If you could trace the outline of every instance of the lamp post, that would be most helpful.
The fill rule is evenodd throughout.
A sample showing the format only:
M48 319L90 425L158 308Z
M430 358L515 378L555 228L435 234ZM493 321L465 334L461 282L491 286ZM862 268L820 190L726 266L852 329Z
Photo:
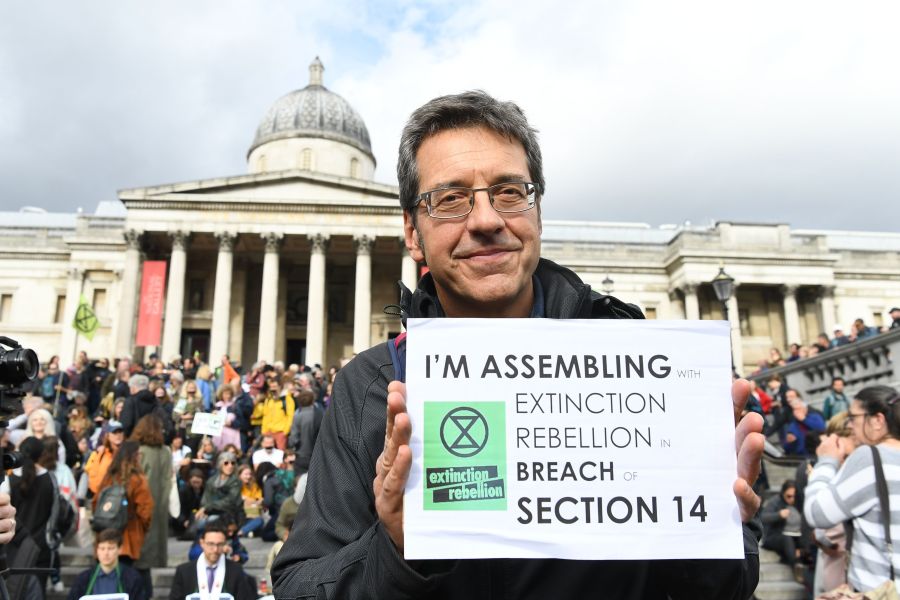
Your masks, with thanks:
M729 344L731 356L732 371L734 372L735 368L734 364L733 349L731 349L731 327L727 304L734 292L734 278L725 273L723 266L720 266L720 270L711 283L717 298L722 304L725 317L725 320L729 322Z
M610 278L608 274L605 278L601 283L601 289L605 295L609 295L613 293L614 289L614 281Z

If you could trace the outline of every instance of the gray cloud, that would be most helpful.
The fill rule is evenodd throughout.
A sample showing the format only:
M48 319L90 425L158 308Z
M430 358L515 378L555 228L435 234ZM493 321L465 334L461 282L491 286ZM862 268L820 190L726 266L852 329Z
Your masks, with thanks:
M211 2L138 4L110 2L6 5L0 26L0 210L32 205L65 212L114 198L116 189L245 172L245 154L259 119L274 99L307 82L306 64L318 53L326 63L326 86L347 98L367 120L379 164L376 179L391 183L400 128L411 109L432 96L477 87L520 103L541 132L549 189L544 208L547 218L640 221L654 224L721 219L788 222L797 227L894 230L900 216L900 111L900 80L895 73L900 41L891 30L900 8L889 2L846 4L836 2L756 3L740 7L710 0L685 3L635 2L619 5L496 2L449 6L437 3Z

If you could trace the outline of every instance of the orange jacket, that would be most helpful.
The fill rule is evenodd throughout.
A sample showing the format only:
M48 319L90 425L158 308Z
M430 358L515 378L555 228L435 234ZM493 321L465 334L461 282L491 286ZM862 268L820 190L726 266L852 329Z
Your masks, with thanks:
M121 554L128 556L135 560L139 559L145 536L150 526L154 506L154 502L146 475L133 475L126 488L126 496L128 503L128 523L123 533L123 541L121 549ZM96 504L99 494L93 498L92 506L96 509Z
M107 472L115 454L109 450L106 446L101 446L92 452L88 459L84 469L88 476L88 486L94 497L98 495L100 485Z

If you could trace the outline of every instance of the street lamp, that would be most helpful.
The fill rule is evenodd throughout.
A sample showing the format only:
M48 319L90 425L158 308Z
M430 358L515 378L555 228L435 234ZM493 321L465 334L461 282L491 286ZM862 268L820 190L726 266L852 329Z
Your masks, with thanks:
M608 274L605 278L601 283L601 289L604 294L609 295L613 293L614 287L614 281L610 278Z
M723 266L720 266L720 270L711 283L717 298L722 303L725 319L726 321L730 321L728 311L728 302L731 298L734 292L734 278L725 273ZM731 350L731 355L732 371L734 372L735 368L734 363L733 350Z

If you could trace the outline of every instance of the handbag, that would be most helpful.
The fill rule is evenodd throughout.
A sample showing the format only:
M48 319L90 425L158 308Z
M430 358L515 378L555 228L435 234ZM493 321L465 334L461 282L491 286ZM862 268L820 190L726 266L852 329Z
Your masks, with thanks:
M168 510L169 514L173 519L177 519L181 512L179 489L174 470L171 477L171 482L168 503Z
M835 589L818 596L816 600L900 600L900 596L894 583L895 575L893 564L893 548L890 529L890 511L888 489L880 453L875 445L871 447L876 483L876 490L878 495L881 512L890 569L890 579L884 582L875 589L865 592L855 592L849 585L845 584ZM852 536L848 536L847 552L849 557L851 550Z

